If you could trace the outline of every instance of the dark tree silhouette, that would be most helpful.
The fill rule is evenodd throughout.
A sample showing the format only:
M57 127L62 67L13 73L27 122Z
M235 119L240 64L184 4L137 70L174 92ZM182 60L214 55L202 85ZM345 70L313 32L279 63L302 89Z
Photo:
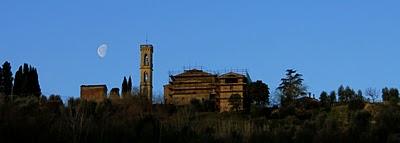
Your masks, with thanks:
M339 102L344 103L342 102L346 102L346 96L345 98L346 94L345 96L346 92L345 94L345 89L343 85L341 85L338 89Z
M330 95L329 96L331 104L331 107L336 101L337 103L336 92L335 91L331 91Z
M6 61L2 66L0 73L0 93L3 93L5 95L11 95L12 90L13 86L13 82L12 84L13 79L13 75L11 70L11 66L9 62Z
M122 91L122 97L125 98L127 97L128 89L128 83L126 78L125 75L122 83L121 93Z
M32 96L40 97L41 95L41 90L38 78L37 70L33 67L25 63L24 65L19 67L18 71L16 72L14 81L13 94L15 95L22 96L24 97L34 95Z
M348 106L350 110L360 110L364 108L365 102L364 104L364 99L362 95L362 91L360 89L359 91L358 89L357 94L352 94L350 97Z
M286 77L281 79L281 81L282 81L277 89L280 92L281 96L281 102L282 106L286 106L293 103L297 98L303 96L307 94L307 92L306 88L303 84L303 81L302 74L296 73L297 71L293 69L290 69L286 70Z
M357 93L358 96L362 97L363 95L362 91L360 90L358 90Z
M258 81L250 83L248 86L247 91L248 89L248 98L246 102L249 102L251 105L253 102L257 105L265 106L269 104L269 94L270 94L268 85L264 83L260 80L258 80Z
M378 91L374 88L367 88L365 92L366 96L371 97L369 98L373 101L370 102L374 103L378 97Z
M351 99L355 97L356 93L355 91L348 86L347 85L345 89L343 85L341 85L338 90L339 102L343 103L347 103L350 102ZM362 92L361 95L362 97Z
M397 88L390 88L390 89L386 87L382 89L382 98L384 102L392 103L393 104L397 104L399 101L399 92Z
M40 97L42 95L41 90L39 83L39 79L38 74L36 68L31 67L29 78L28 78L30 82L27 82L30 84L27 84L31 87L30 91L31 89L32 94L38 97Z
M130 95L132 91L132 80L130 75L128 80L127 87L127 91Z
M19 95L23 92L21 91L22 89L23 84L22 86L23 78L22 71L22 67L21 65L15 74L14 84L13 89L13 94L15 95Z
M322 92L321 93L319 98L322 105L322 106L327 107L329 107L331 104L330 98L328 97L328 93L324 91Z

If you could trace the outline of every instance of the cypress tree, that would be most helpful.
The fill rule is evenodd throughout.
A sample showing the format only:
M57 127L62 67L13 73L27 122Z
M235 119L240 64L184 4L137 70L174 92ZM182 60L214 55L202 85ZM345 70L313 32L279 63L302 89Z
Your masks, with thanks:
M129 76L127 88L128 87L127 91L128 90L127 92L131 93L132 89L132 81L131 76Z
M21 90L21 95L23 96L27 96L27 94L30 89L27 88L30 88L29 77L29 65L25 63L23 66L22 71L22 75Z
M13 85L12 80L13 82L13 77L12 77L13 75L11 70L11 66L9 62L7 60L2 66L2 78L1 82L2 80L1 86L2 84L5 95L11 95L11 90L12 92Z
M3 65L0 71L0 93L3 93L5 95L11 95L12 86L12 81L13 79L11 69L11 65L10 63L6 61Z
M15 75L14 83L13 94L16 95L21 95L22 91L21 87L22 88L23 77L22 72L22 66L20 66L17 71Z
M33 67L25 63L24 65L19 67L18 71L16 73L14 81L14 86L13 91L14 95L24 96L28 96L32 95L38 97L42 96L41 95L41 90L38 78L38 74L36 69Z
M41 89L40 87L38 74L36 68L33 68L32 66L32 70L29 72L31 72L30 76L31 80L30 79L32 86L32 90L30 92L35 96L40 97L42 93L41 94Z
M124 77L121 90L122 94L123 97L127 97L126 96L128 85L126 77L124 75Z

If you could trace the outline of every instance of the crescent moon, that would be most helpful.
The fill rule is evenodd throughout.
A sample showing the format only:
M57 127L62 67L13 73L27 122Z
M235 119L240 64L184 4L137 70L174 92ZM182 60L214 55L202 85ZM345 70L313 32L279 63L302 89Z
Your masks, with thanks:
M103 44L99 46L97 50L97 53L100 58L104 58L106 56L108 47L106 44Z

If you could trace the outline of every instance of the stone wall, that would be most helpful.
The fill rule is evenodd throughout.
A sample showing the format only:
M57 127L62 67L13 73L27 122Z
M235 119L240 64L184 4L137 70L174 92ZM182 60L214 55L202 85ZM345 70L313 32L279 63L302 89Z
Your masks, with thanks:
M81 93L80 98L83 100L89 101L102 102L106 99L107 93L107 89L106 85L82 85L81 88Z

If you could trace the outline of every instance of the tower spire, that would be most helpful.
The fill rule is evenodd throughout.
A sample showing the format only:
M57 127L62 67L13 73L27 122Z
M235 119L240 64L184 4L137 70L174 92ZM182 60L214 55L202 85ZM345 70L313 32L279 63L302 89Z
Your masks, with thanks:
M148 44L148 36L146 32L145 39L145 44Z

